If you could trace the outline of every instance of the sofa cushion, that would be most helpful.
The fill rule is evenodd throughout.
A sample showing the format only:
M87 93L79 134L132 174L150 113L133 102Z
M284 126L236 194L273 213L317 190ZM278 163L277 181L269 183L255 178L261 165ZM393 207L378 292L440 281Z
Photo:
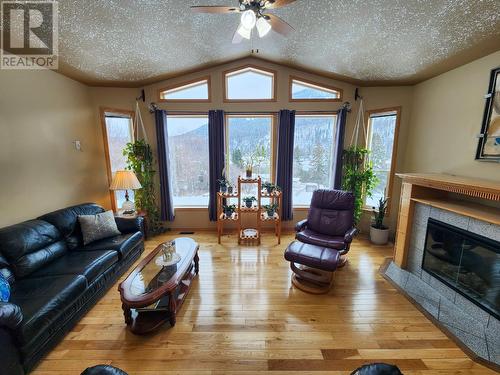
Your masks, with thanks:
M17 280L12 290L11 302L21 307L24 319L21 325L17 331L18 335L17 339L23 346L43 334L49 337L52 332L57 331L58 327L50 327L54 322L85 290L87 286L87 282L84 276L78 275L63 275L59 276L35 277L21 280Z
M296 234L296 239L304 243L340 250L344 250L346 248L346 244L343 236L331 236L317 233L310 229L308 227L302 231Z
M78 215L94 215L106 211L100 206L93 203L87 203L69 207L52 212L39 217L39 219L47 221L57 227L60 232L65 239L70 250L83 245L81 231L78 221Z
M98 251L76 252L71 252L31 275L33 277L64 275L83 275L90 284L114 264L118 261L118 255L116 251L110 251Z
M133 233L123 234L117 236L96 241L84 246L82 246L74 250L81 251L113 250L118 252L120 256L120 259L126 258L129 254L142 240L143 236L141 232L137 232Z
M113 211L109 210L95 215L79 215L78 219L80 226L84 245L86 245L97 240L108 238L121 234L117 227L114 216Z
M354 197L352 193L338 190L316 190L313 194L309 211L308 216L307 226L315 232L332 236L342 236L353 227Z
M62 239L61 235L55 226L45 221L39 220L32 220L0 229L0 253L4 256L11 266L16 278L24 277L43 267L63 255L67 252L66 244Z

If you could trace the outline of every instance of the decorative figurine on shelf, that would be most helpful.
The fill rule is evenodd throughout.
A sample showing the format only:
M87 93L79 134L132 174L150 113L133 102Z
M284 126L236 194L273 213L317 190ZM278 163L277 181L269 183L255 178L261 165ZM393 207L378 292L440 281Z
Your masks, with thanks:
M228 189L229 182L224 175L223 175L221 179L217 180L219 184L220 192L222 193L226 193Z
M165 262L169 262L173 259L174 255L176 252L175 244L175 240L173 241L165 242L162 246L163 259Z
M250 197L245 197L241 199L244 201L246 207L248 208L252 208L253 204L256 200L257 199L253 196L248 196Z

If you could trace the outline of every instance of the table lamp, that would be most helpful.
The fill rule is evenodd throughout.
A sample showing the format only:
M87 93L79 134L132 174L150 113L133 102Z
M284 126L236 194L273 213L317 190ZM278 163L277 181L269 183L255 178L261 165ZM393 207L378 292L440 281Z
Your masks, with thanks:
M129 200L128 190L134 190L142 188L142 186L136 176L134 172L126 170L120 170L115 173L109 190L125 190L125 197L126 201L123 203L122 208L123 211L135 210L135 203Z

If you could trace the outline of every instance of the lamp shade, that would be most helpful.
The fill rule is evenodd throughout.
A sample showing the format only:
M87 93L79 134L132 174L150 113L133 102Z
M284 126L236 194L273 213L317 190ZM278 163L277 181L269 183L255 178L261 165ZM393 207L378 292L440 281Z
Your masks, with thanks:
M136 176L134 172L125 170L120 170L115 173L109 190L133 190L143 188Z

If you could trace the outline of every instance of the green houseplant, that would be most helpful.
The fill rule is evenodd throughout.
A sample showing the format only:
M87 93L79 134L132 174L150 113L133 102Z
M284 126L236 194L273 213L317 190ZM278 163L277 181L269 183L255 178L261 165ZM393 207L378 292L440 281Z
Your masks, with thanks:
M269 217L273 217L275 213L279 206L277 205L279 204L272 204L268 205L264 205L262 206L263 208L266 212L268 216Z
M123 155L127 157L127 169L133 171L136 175L142 186L142 188L135 191L135 203L139 210L146 213L147 226L148 230L151 234L156 234L163 231L159 216L159 212L156 200L154 181L155 172L154 165L153 153L149 144L143 140L136 140L136 141L128 143L123 151Z
M280 187L270 182L265 182L262 184L262 188L266 191L267 194L272 194L273 192L277 192L281 191Z
M242 198L247 208L251 208L253 204L254 201L256 201L256 198L253 196L248 196L250 197L246 197Z
M370 228L370 238L371 242L377 245L384 245L388 243L389 229L383 223L387 210L387 205L388 199L380 198L377 209L373 206L373 220L372 224Z
M236 205L223 205L223 210L224 214L227 218L231 218L233 214L236 210Z
M343 151L343 170L342 189L353 193L355 198L354 220L357 225L361 217L364 199L365 196L371 196L371 192L377 182L377 178L374 173L371 162L368 160L369 152L366 148L361 148L353 146Z

